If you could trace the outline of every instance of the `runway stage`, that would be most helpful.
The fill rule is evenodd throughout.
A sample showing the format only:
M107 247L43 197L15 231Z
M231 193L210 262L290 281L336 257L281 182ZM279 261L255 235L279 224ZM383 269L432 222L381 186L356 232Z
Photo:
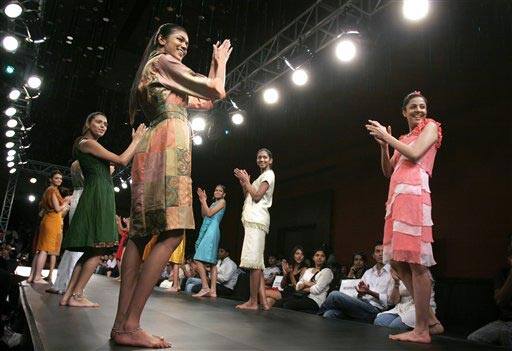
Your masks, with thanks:
M337 320L327 320L318 316L275 308L270 311L241 311L235 310L236 301L219 298L215 300L207 299L198 300L182 293L174 295L156 290L150 298L143 315L142 326L156 335L163 335L172 342L174 350L368 350L489 350L489 346L481 346L448 337L435 337L431 345L423 345L393 342L387 339L390 329L353 322ZM68 351L95 350L133 350L137 348L119 347L108 340L117 303L119 283L103 276L94 275L86 291L90 299L101 304L100 309L81 309L58 306L59 296L43 292L48 286L37 285L31 286L24 283L21 287L21 298L31 333L34 349L51 351L64 350Z

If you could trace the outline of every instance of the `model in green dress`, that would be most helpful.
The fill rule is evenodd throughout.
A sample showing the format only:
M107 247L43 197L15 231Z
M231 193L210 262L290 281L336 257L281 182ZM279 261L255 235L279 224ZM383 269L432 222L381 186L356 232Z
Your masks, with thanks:
M73 148L73 152L80 163L84 177L84 188L69 229L64 240L64 247L68 250L80 251L84 253L74 267L72 276L65 293L59 304L77 307L100 307L97 303L92 302L83 296L83 291L92 274L100 261L100 257L106 249L111 249L117 242L117 234L115 222L115 200L110 169L110 163L127 165L133 157L134 152L147 128L142 124L132 135L132 142L120 156L112 153L99 144L97 140L105 134L108 125L106 116L100 112L94 112L87 117L81 136L76 141Z

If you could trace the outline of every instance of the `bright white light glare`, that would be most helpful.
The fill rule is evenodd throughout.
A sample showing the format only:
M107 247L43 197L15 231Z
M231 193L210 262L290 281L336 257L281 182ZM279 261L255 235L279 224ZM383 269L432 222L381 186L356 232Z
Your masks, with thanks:
M5 158L7 159L5 160L9 162L14 160L14 156L8 156Z
M14 128L18 125L18 121L15 119L9 119L7 122L6 126L10 128Z
M121 188L126 189L128 188L128 186L126 182L122 182L121 184Z
M21 93L18 89L13 89L9 94L9 99L13 100L17 100L20 97Z
M36 199L34 195L30 195L29 194L28 199L30 202L34 202Z
M16 18L21 15L22 11L23 11L22 8L19 3L14 2L7 5L4 9L4 13L5 13L7 17L12 18Z
M339 60L343 62L348 62L352 60L353 60L356 55L357 50L355 45L352 41L348 39L344 39L339 42L336 46L336 55Z
M9 156L14 156L16 154L16 150L12 150L12 149L8 151L7 154Z
M191 123L192 127L192 130L197 131L202 131L204 130L206 126L206 122L204 118L200 117L197 117L193 119Z
M7 130L5 133L6 137L10 137L9 138L14 136L15 135L15 131L13 130Z
M131 180L130 178L129 183L132 184L132 179Z
M41 85L42 81L41 80L38 76L30 76L27 81L27 85L31 88L34 89L38 89Z
M274 88L269 88L264 91L263 96L264 101L268 104L273 104L277 102L279 98L279 92Z
M31 177L29 181L31 182L29 183L35 184L37 181L37 179L33 177L32 178Z
M9 149L13 148L15 144L12 142L7 142L5 145L5 147Z
M8 35L3 38L2 43L4 49L10 52L13 52L18 48L19 44L18 40L14 37L14 36Z
M428 13L429 9L429 4L428 0L404 0L402 9L403 15L406 19L413 21L418 21L426 17Z
M242 124L244 120L244 116L241 113L237 112L238 113L234 113L231 117L232 122L236 125L238 125Z
M202 136L198 135L197 135L193 137L193 141L194 145L202 145L203 141L203 140Z
M6 116L11 117L15 115L17 111L17 109L13 107L8 107L10 108L7 108L4 112Z
M11 168L9 171L10 174L14 174L16 172L16 168Z
M8 168L12 168L14 166L14 162L8 162L7 165Z
M114 188L115 193L116 192L120 192L120 188L116 186Z
M301 69L298 69L294 71L292 75L292 79L293 83L299 86L302 86L306 84L308 80L308 76L305 70Z

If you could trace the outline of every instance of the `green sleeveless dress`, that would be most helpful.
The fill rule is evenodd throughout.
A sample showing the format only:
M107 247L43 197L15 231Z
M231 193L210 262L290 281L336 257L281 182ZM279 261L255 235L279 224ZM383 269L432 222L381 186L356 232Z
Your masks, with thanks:
M83 192L78 203L67 233L64 238L63 247L72 251L85 251L86 248L107 248L117 245L118 236L115 221L115 198L112 179L110 172L109 162L96 157L90 154L81 152L76 146L73 151L80 164L84 179Z

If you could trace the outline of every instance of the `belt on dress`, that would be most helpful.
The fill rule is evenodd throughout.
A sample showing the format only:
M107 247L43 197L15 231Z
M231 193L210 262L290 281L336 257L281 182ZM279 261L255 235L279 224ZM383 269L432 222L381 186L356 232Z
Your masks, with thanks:
M153 118L149 124L149 128L155 127L158 124L166 119L178 118L188 123L189 123L187 116L187 114L182 112L178 110L165 110L160 113Z

